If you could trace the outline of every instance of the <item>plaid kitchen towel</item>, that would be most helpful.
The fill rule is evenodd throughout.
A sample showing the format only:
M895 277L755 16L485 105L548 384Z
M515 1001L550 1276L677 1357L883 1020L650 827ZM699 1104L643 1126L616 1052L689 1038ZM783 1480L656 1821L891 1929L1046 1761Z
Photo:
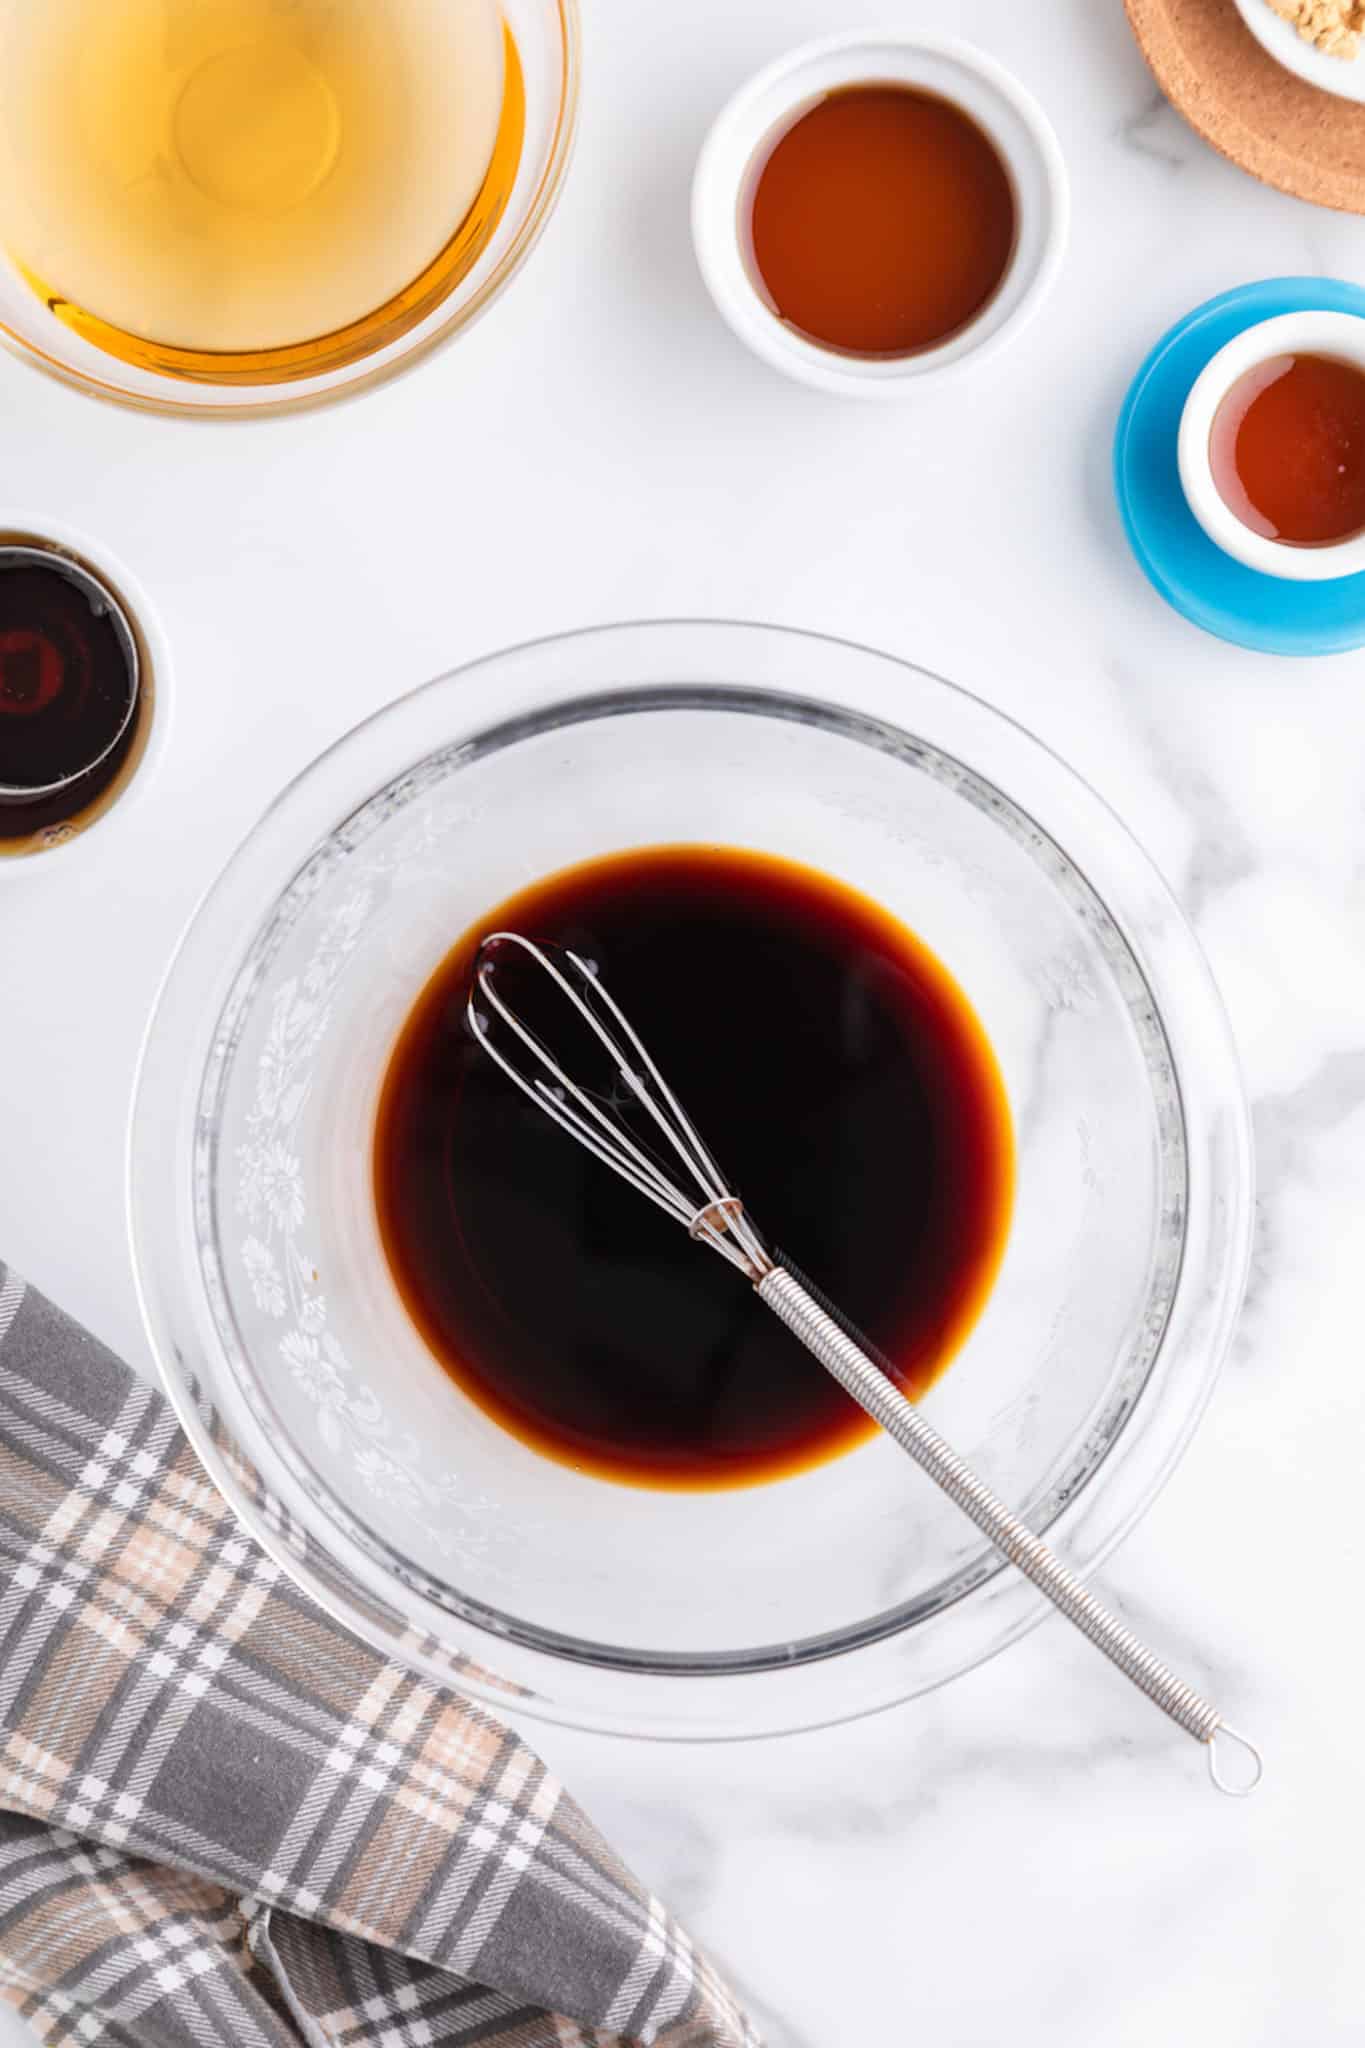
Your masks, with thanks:
M758 2048L757 2037L721 1982L660 1904L643 1890L528 1748L488 1715L369 1650L317 1610L250 1540L207 1479L162 1397L0 1265L0 1991L51 2044L106 2042L125 2048L510 2048Z

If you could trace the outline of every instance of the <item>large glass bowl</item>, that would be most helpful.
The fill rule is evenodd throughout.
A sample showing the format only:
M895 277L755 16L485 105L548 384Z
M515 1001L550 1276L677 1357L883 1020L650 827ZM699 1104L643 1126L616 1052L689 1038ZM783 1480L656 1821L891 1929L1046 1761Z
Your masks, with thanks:
M579 0L500 0L502 16L516 43L525 98L523 145L515 180L496 227L475 263L424 317L386 345L320 374L280 381L201 382L127 363L87 340L59 319L0 248L0 340L28 361L89 394L156 412L225 419L270 416L328 403L384 382L416 363L471 323L516 274L541 234L561 189L575 132L580 68Z
M373 1642L489 1701L575 1722L649 1735L745 1735L855 1715L942 1682L997 1650L1040 1616L1041 1601L890 1443L879 1438L818 1469L748 1490L658 1493L576 1474L506 1435L439 1370L408 1320L379 1250L370 1175L372 1121L385 1060L415 994L456 936L514 889L571 862L640 844L719 841L804 860L870 894L913 926L954 972L994 1040L1013 1107L1019 1166L1016 1215L999 1280L973 1335L924 1405L950 1442L1082 1572L1090 1571L1147 1505L1190 1435L1230 1337L1247 1263L1251 1208L1249 1127L1227 1025L1196 944L1158 876L1107 808L1051 754L999 713L918 669L837 641L757 627L663 623L590 632L519 648L440 679L359 726L287 789L240 849L194 919L171 969L148 1036L132 1125L130 1201L135 1260L152 1346L187 1431L244 1522L302 1586ZM749 1026L715 988L717 1027L740 1042Z

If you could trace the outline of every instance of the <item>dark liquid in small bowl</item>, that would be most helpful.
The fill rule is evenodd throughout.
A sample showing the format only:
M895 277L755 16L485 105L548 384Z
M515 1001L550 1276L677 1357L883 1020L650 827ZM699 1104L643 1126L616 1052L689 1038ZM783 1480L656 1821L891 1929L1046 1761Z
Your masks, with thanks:
M0 852L29 850L68 837L109 799L131 768L145 738L143 710L144 663L133 627L113 593L90 571L57 550L0 543Z
M944 343L978 317L995 295L1008 269L1016 242L1016 203L1011 176L990 138L961 108L932 93L890 83L861 85L834 91L803 112L772 142L753 179L749 204L749 240L753 268L775 313L803 336L835 351L866 356L909 356Z
M578 1468L638 1484L693 1488L751 1483L816 1464L865 1439L872 1427L731 1268L601 1165L522 1097L468 1035L463 1017L481 933L506 927L591 957L763 1230L886 1354L907 1393L922 1393L967 1334L990 1288L1003 1247L1012 1193L1014 1147L1004 1090L987 1040L956 984L912 934L868 900L801 866L724 848L645 849L564 872L498 908L447 957L422 994L392 1056L377 1117L375 1183L383 1246L406 1307L444 1368L488 1413L532 1446ZM533 970L515 1000L535 1005Z

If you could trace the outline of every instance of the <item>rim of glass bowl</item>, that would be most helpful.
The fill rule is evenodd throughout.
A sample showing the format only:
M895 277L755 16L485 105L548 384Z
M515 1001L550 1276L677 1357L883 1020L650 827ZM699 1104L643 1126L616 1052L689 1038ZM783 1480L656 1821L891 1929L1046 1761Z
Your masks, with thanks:
M549 0L558 19L562 70L559 99L544 168L526 203L523 217L502 257L466 300L444 317L438 306L418 326L371 357L345 367L319 389L312 379L289 386L260 387L262 396L229 403L196 397L196 386L167 377L165 392L129 388L117 380L115 357L109 357L110 371L103 376L65 360L0 319L0 341L11 354L65 385L102 401L143 412L216 421L257 419L318 409L380 387L429 358L484 313L524 264L543 233L562 190L576 136L581 84L581 20L578 0Z
M533 724L701 701L828 722L897 748L921 744L960 763L1059 847L1107 912L1148 989L1172 1058L1185 1128L1187 1191L1182 1264L1159 1345L1105 1453L1045 1523L1050 1540L1082 1575L1094 1569L1152 1502L1194 1431L1233 1333L1252 1246L1252 1168L1249 1118L1227 1020L1196 941L1166 885L1110 808L1063 762L1006 715L925 670L841 640L759 625L666 621L586 630L514 647L437 678L354 728L283 790L204 897L170 965L145 1038L129 1135L129 1216L138 1295L163 1382L205 1466L253 1535L299 1585L374 1646L499 1707L627 1734L697 1739L766 1734L856 1717L931 1688L987 1659L1043 1617L1047 1602L988 1553L958 1576L951 1599L863 1622L839 1637L718 1660L573 1654L510 1628L505 1619L443 1604L420 1575L382 1560L373 1538L332 1502L322 1515L307 1478L243 1395L198 1250L209 1236L201 1173L211 1138L198 1112L213 1066L226 1058L220 1026L234 990L295 877L374 799L435 754L457 758ZM208 1347L223 1370L211 1428L193 1362Z

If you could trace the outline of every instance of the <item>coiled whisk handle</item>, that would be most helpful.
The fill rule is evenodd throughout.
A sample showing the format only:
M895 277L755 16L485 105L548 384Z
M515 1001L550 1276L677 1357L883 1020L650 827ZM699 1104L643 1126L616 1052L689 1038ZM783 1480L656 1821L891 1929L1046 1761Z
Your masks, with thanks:
M1006 1559L1031 1581L1112 1663L1189 1735L1207 1746L1210 1775L1218 1789L1238 1797L1254 1789L1262 1774L1262 1760L1254 1745L1227 1726L1218 1710L1168 1669L1140 1640L1101 1605L1081 1582L1019 1518L999 1500L791 1272L779 1264L755 1283L758 1296L820 1363L981 1530ZM1250 1769L1244 1782L1235 1782L1220 1771L1215 1737L1239 1746Z

